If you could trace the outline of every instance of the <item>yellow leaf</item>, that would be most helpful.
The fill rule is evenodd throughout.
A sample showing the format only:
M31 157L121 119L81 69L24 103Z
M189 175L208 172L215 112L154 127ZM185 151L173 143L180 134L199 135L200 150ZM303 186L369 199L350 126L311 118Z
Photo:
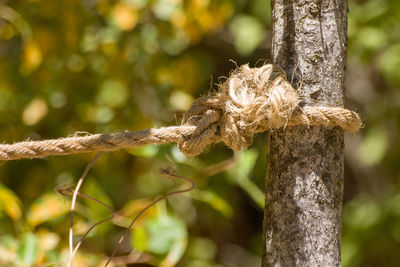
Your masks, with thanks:
M21 202L17 196L15 195L13 191L12 191L6 187L0 184L0 211L3 210L11 219L16 220L21 218L22 214L21 206Z
M170 99L169 99L171 106L178 110L185 110L189 109L193 100L192 96L182 91L179 90L171 92Z
M25 46L24 48L23 55L23 59L22 63L20 67L20 72L24 75L28 75L40 65L42 61L42 54L39 46L37 42L33 41L29 41Z
M47 221L54 219L57 217L66 213L69 211L70 207L69 203L54 193L47 193L34 202L30 208L27 216L27 220L30 225L35 226Z
M26 106L24 110L22 115L22 119L24 124L29 126L33 125L37 123L47 114L48 110L47 104L44 100L39 98L35 98Z
M40 229L36 234L41 250L52 250L56 248L59 243L60 239L60 237L57 233L49 232L49 231L45 229Z
M132 29L136 26L138 19L138 14L137 10L130 5L122 3L118 3L114 8L112 12L112 16L115 22L120 29L124 31L128 31Z

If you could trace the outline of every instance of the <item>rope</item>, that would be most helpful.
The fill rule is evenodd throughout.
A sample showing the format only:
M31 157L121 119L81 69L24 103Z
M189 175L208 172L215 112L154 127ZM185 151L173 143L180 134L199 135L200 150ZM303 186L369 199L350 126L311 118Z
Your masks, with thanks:
M194 101L191 107L184 115L180 126L163 127L156 129L152 128L135 132L126 131L109 134L98 134L82 136L77 135L58 139L38 141L27 141L11 144L0 144L0 160L13 160L25 158L39 158L52 155L64 155L87 152L100 151L112 151L127 148L132 148L149 144L178 143L179 149L188 156L195 156L201 153L208 144L221 141L234 150L244 149L251 145L253 135L268 130L297 125L313 125L338 126L347 131L356 132L361 126L361 121L358 114L346 109L335 107L299 107L300 98L298 93L286 79L286 73L278 66L268 64L258 68L251 68L246 64L233 71L228 79L219 85L219 90Z

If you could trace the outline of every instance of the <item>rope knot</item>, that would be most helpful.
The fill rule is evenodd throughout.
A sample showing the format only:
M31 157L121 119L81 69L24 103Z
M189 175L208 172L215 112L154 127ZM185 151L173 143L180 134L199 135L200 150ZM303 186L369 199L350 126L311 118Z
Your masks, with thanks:
M270 129L276 129L287 126L302 125L308 125L338 126L347 131L356 132L362 125L361 119L357 113L340 107L306 106L299 107L299 94L286 80L286 74L280 67L270 64L257 68L251 68L246 64L231 72L230 77L218 85L218 91L195 100L189 110L184 114L181 126L174 126L148 129L135 132L124 131L110 134L80 135L65 138L36 141L28 141L11 144L0 144L0 160L11 160L25 158L38 158L53 155L62 155L95 151L112 151L124 148L132 148L149 144L161 144L177 142L181 151L189 156L195 156L201 153L208 144L221 141L234 150L244 149L251 145L254 134Z
M270 64L257 68L251 68L246 64L233 71L230 76L222 83L218 85L218 92L200 98L194 101L191 107L183 116L182 125L189 126L196 126L196 130L182 142L178 143L180 150L187 155L192 156L200 154L208 144L213 142L222 141L229 147L234 150L239 150L244 149L252 144L252 138L254 134L270 129L282 127L286 125L297 106L299 101L299 97L297 92L286 80L286 74L280 67Z

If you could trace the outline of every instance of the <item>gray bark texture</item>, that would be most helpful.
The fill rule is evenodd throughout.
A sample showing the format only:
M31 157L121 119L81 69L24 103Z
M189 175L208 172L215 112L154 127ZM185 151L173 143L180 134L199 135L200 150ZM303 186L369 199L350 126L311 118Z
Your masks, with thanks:
M341 236L341 221L344 175L344 144L343 131L338 128L330 128L322 126L298 126L270 132L266 186L266 203L264 215L264 229L263 266L341 266L340 242ZM287 71L289 81L293 78L293 83L301 91L302 105L343 106L344 99L347 44L347 0L271 0L272 16L272 62L281 66Z

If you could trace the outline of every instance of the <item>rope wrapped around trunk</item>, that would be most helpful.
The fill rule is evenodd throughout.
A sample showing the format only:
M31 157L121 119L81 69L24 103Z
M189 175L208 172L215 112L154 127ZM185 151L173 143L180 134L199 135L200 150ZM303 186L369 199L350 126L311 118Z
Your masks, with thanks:
M299 94L286 79L286 75L282 68L271 64L268 64L258 68L251 68L246 64L233 71L228 79L219 85L218 91L197 99L193 103L191 107L184 115L180 126L154 128L133 132L126 131L109 134L98 134L82 136L77 135L70 137L39 141L29 141L0 145L0 160L13 160L25 158L39 158L51 155L62 155L98 151L112 151L127 148L132 148L149 144L178 143L179 148L185 155L195 156L201 153L208 144L221 141L234 150L245 149L251 145L253 135L268 130L297 125L310 125L339 126L345 131L356 132L362 124L358 114L347 109L335 107L313 107L309 106L301 107Z

